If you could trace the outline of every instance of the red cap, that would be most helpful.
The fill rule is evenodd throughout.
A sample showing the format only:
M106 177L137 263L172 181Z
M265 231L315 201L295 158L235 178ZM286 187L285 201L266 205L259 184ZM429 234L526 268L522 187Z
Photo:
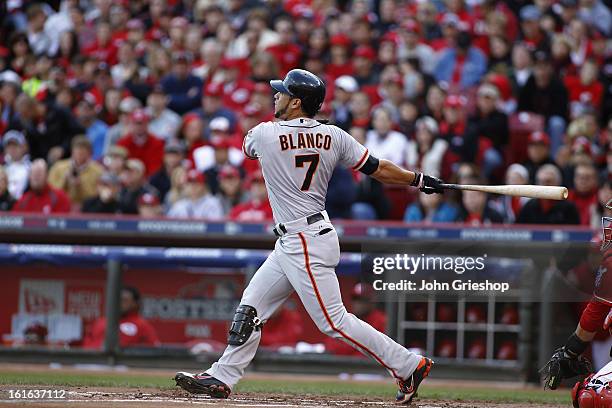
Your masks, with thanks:
M214 96L218 97L223 95L223 88L221 84L217 82L210 82L204 86L204 95L207 96Z
M201 116L199 114L195 113L188 113L183 116L183 118L182 127L186 127L188 124L196 120L202 120Z
M333 35L330 39L330 46L339 46L348 47L351 45L351 41L349 37L343 34L335 34L337 35Z
M186 178L187 182L191 183L195 183L204 184L205 182L205 178L204 174L195 169L192 169L187 172L187 176Z
M355 50L353 56L356 57L362 57L372 61L376 59L376 54L373 48L369 46L358 46Z
M136 109L130 114L130 118L132 122L136 122L141 123L148 122L149 118L149 117L145 110L143 109Z
M253 182L264 182L264 179L263 174L261 170L256 170L248 176L247 180L247 184L250 186Z
M225 165L227 166L223 166L219 172L219 177L220 179L236 177L240 178L240 174L238 170L238 169L233 166L229 165Z
M143 205L154 206L160 205L160 201L156 194L149 193L145 193L140 196L140 197L138 201L138 205L141 206Z
M224 137L218 137L220 138L216 138L211 141L211 145L216 149L228 149L232 147L232 143Z
M573 154L585 154L591 157L592 153L592 148L590 140L583 136L581 136L576 138L572 144L571 150Z
M403 29L409 32L418 34L420 31L419 23L414 20L410 19L404 22L401 26Z
M531 133L528 138L528 144L532 144L539 143L547 145L545 146L550 146L550 137L544 132L540 131L536 131Z
M395 45L397 45L399 39L397 33L395 32L391 32L391 31L386 33L382 36L380 41L383 42L390 42L394 44Z
M458 95L448 95L445 100L445 106L455 108L459 108L465 106L466 103L465 98Z

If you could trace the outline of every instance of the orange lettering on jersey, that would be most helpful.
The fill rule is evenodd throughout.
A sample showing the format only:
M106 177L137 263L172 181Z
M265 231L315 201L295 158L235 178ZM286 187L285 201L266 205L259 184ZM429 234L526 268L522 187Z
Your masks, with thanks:
M331 136L329 135L325 135L323 146L323 147L325 150L329 150L331 147Z
M307 147L310 148L315 148L314 134L312 133L307 133L306 136Z
M316 136L316 148L322 148L323 144L322 141L323 135L319 133L317 133Z
M292 134L288 134L289 146L290 144L290 149L292 149L292 150L297 148L294 143L293 139Z
M306 147L304 136L304 134L302 133L298 133L298 149L302 149Z
M285 135L279 135L279 140L281 147L282 150L284 151L290 148L287 140L287 136Z

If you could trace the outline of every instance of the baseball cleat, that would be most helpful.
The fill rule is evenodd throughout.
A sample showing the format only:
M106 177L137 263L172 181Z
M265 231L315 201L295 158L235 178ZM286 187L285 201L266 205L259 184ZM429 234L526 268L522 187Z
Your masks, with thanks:
M185 372L177 372L174 378L176 385L193 394L203 394L208 395L214 398L220 398L224 399L229 397L231 390L227 385L208 374L205 373L193 374Z
M399 388L396 397L396 404L409 404L412 402L413 398L417 396L417 391L420 384L428 375L434 363L430 358L423 357L413 374L407 380L397 380Z

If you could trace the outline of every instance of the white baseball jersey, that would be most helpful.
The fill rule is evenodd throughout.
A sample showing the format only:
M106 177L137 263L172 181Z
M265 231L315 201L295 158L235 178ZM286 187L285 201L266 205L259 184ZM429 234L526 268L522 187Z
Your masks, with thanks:
M311 215L324 210L328 183L337 164L339 163L354 170L359 170L367 160L369 155L368 150L345 131L335 126L324 124L309 118L298 118L288 121L261 123L248 132L244 139L243 148L245 155L252 159L259 159L264 177L275 222L287 222Z

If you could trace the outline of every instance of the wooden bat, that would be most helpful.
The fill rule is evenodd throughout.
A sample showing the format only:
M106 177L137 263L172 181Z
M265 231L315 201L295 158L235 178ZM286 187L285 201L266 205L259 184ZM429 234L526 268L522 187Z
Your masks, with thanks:
M479 191L488 193L535 198L541 199L564 200L568 198L568 191L566 187L556 186L524 185L472 185L450 184L441 184L441 187L446 189Z

